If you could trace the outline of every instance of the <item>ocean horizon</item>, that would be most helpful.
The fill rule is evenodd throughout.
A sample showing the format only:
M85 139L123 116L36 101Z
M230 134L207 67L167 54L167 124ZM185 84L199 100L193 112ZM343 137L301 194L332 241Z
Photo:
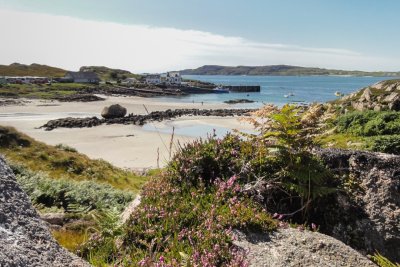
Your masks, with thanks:
M205 75L183 75L184 79L196 80L213 83L217 85L261 85L261 92L218 94L195 94L184 96L174 97L158 97L163 101L169 101L173 98L176 101L187 103L193 102L214 103L221 103L225 101L237 99L246 99L254 101L254 103L238 104L232 105L232 107L243 108L256 108L260 107L264 104L274 104L280 106L289 103L304 103L304 104L316 102L322 103L337 99L336 92L347 94L354 92L362 88L376 83L383 80L393 79L396 77L380 77L338 76L243 76ZM284 97L291 94L294 96Z

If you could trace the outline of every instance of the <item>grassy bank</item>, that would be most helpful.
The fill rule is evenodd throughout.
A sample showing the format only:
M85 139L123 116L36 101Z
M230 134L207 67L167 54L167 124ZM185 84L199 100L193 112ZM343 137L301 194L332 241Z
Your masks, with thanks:
M13 128L0 126L0 153L6 156L9 161L23 166L34 172L43 172L53 179L58 179L62 178L70 180L81 181L85 180L108 184L118 189L129 190L133 192L139 191L142 185L147 181L146 177L137 175L133 172L114 167L108 162L101 160L93 160L71 148L63 145L54 146L50 146L35 140L17 131Z

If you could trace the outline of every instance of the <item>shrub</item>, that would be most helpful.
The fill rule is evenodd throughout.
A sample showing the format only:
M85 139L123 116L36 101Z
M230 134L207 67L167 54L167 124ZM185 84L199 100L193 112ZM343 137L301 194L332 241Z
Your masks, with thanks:
M196 187L184 183L180 185L173 183L169 177L163 176L150 182L144 187L141 204L136 208L125 226L124 231L114 238L106 235L98 235L91 239L81 251L81 255L85 256L91 263L102 264L121 264L129 266L177 266L186 262L185 266L244 266L244 252L235 250L233 244L232 227L248 231L270 231L276 228L276 222L257 204L247 196L240 193L240 186L235 175L226 181L217 180L211 185L198 183ZM121 240L123 245L118 247L115 240Z
M355 112L344 115L338 118L336 123L337 125L337 131L341 133L349 133L360 136L372 136L383 135L400 134L400 112L390 111L379 112L375 111L366 111L364 112Z
M373 151L388 153L395 154L400 154L400 135L394 135L390 136L381 136L375 137L370 140L369 148Z
M43 173L34 173L20 166L14 165L11 166L16 176L17 180L20 185L29 196L33 204L39 207L54 207L61 208L67 211L74 210L82 210L105 209L107 210L115 208L121 212L124 208L133 198L133 194L120 190L116 189L109 185L96 183L91 181L85 181L79 182L62 179L52 179Z

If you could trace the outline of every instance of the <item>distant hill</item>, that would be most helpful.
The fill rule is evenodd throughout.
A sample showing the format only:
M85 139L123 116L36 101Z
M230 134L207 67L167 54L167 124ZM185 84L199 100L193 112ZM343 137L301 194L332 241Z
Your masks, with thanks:
M45 65L36 64L26 65L18 63L12 63L14 64L6 65L0 65L0 76L32 76L55 77L63 77L67 71L63 69L49 66Z
M245 75L286 76L294 76L317 75L343 75L366 76L400 76L400 72L369 72L357 71L335 70L319 68L314 68L284 65L256 66L228 66L210 65L206 65L195 69L187 69L180 71L181 74L186 75Z
M99 76L101 80L105 81L106 80L115 80L124 79L130 77L137 78L140 76L139 75L131 73L130 71L118 69L114 69L102 66L82 66L79 71L89 71L94 72Z

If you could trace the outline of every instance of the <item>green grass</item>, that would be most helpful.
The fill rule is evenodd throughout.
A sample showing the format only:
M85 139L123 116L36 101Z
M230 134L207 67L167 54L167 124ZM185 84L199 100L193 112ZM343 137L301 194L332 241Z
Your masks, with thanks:
M53 179L60 179L62 178L77 181L91 181L108 184L116 188L134 192L138 192L142 186L148 179L148 177L139 176L132 172L115 167L103 160L93 160L82 154L63 147L50 146L35 140L23 134L18 132L13 128L0 126L0 153L6 156L9 161L23 166L34 172L43 172Z
M24 84L13 84L3 85L0 89L0 97L13 97L39 99L55 99L61 97L75 94L81 92L85 92L87 89L92 88L96 85L85 84L71 83L54 83L51 85L46 85Z

